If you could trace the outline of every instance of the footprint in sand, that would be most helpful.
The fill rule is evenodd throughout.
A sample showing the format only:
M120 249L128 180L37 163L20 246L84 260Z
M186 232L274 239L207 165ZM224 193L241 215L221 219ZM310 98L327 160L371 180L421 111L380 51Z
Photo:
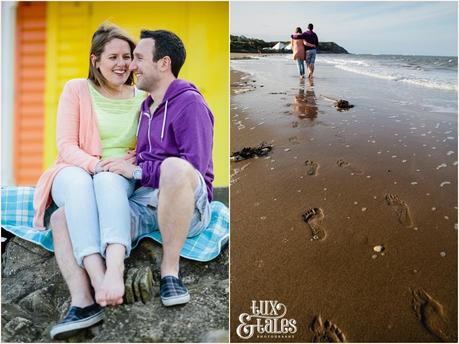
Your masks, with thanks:
M317 175L317 172L319 167L318 163L311 160L306 160L305 163L307 167L307 174L311 176L313 176Z
M341 159L340 158L337 162L337 165L340 167L345 168L350 166L350 163Z
M352 167L350 163L342 159L340 159L337 161L337 165L342 168L348 169L353 173L359 175L363 174L363 171L360 170L353 167Z
M400 223L406 227L408 228L413 226L413 222L410 213L407 203L404 201L400 200L399 196L395 194L386 194L385 198L388 205L390 205L394 211L397 215Z
M321 317L319 314L313 321L309 329L314 333L313 342L324 343L345 343L346 339L344 334L335 324L328 320L326 320L323 322Z
M289 137L289 142L293 144L298 144L300 143L297 136L291 136L293 137Z
M315 240L322 240L326 237L326 233L322 225L322 223L324 216L322 209L318 208L310 208L303 214L303 218L305 222L307 222L311 230L312 234L312 239Z
M412 307L417 317L428 331L444 342L456 342L448 333L447 319L442 305L430 296L426 291L421 288L412 289Z

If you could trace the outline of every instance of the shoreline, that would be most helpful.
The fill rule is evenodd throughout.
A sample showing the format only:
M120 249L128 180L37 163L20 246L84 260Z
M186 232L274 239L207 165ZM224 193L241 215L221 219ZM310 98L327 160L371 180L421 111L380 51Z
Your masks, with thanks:
M338 86L351 85L364 77L355 76L353 80L338 79L335 85L322 66L313 85L289 82L284 86L270 83L265 70L252 73L249 78L256 81L253 90L235 94L232 86L231 111L231 152L266 141L274 146L269 156L231 163L232 245L231 278L231 336L232 341L241 341L235 334L239 314L249 311L250 300L278 300L287 306L289 318L295 318L300 326L293 342L312 341L314 333L307 327L319 315L336 325L349 341L433 341L439 339L417 319L412 307L415 291L421 290L444 307L451 338L457 338L457 222L457 198L453 191L457 186L457 163L452 165L448 155L448 149L440 148L438 132L454 131L452 121L444 116L434 120L430 114L422 114L422 131L431 131L433 138L417 135L419 117L416 106L401 109L395 102L378 106L381 100L344 86L337 93ZM338 113L327 97L349 99L356 107L346 112ZM301 217L310 208L322 209L324 218L317 217L312 226ZM322 240L315 240L312 227L324 232ZM411 221L400 220L401 209L410 214ZM438 177L435 171L448 174ZM261 337L252 341L267 341ZM290 69L287 78L295 72ZM452 146L447 140L443 145ZM260 60L249 63L264 63Z

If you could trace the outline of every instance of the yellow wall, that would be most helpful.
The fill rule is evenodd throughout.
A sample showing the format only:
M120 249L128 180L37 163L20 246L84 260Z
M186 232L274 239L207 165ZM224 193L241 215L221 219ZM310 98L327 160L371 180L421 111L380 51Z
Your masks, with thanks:
M56 156L55 131L57 103L63 86L68 79L79 77L87 77L90 42L93 33L102 22L107 20L123 28L137 41L141 29L165 29L175 32L184 42L187 52L187 58L179 77L190 81L198 87L212 110L215 118L214 145L213 153L215 178L214 186L229 186L229 125L228 121L229 105L229 38L228 22L229 14L227 2L59 2L48 2L47 13L48 17L47 38L47 72L45 102L46 106L45 151L45 167L51 165Z

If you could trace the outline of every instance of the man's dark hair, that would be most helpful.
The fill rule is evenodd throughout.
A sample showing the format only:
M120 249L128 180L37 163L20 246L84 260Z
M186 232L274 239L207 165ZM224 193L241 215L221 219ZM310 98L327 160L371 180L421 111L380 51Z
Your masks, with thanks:
M153 60L155 62L164 57L168 55L171 60L171 68L173 75L177 78L180 70L184 63L186 56L186 51L183 43L179 37L172 32L164 30L142 30L140 34L140 39L152 38L154 41Z
M314 26L312 25L314 24L310 23L308 25L308 29L312 31Z

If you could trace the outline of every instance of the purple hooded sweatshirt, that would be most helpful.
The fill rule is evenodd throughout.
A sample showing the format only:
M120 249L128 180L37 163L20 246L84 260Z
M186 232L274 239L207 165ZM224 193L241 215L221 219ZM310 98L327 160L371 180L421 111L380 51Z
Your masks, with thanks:
M153 114L150 114L150 107L153 103L152 97L148 96L141 105L141 112L139 122L136 155L137 163L142 169L141 185L155 188L159 187L161 163L167 158L174 157L182 158L190 163L201 173L206 183L209 201L213 200L213 191L212 182L214 178L212 157L213 137L213 125L214 121L212 113L199 92L195 86L187 81L176 79L169 86L162 101L155 110Z

